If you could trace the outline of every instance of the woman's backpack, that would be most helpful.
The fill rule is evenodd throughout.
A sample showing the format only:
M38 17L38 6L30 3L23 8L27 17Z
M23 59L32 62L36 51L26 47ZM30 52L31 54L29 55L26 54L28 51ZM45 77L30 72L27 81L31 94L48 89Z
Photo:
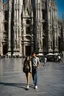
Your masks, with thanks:
M23 72L26 73L30 71L30 61L25 61L23 67Z

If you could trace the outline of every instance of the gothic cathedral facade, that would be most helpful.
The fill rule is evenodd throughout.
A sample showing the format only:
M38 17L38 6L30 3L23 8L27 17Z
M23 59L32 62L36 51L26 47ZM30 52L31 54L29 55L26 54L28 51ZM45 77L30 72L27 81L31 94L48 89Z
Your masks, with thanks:
M4 30L6 31L2 33L5 35L4 42L5 40L4 45L4 46L6 50L3 50L5 51L1 53L4 54L8 54L8 56L17 56L15 55L22 56L31 55L33 51L35 51L39 53L43 53L45 54L50 53L54 53L59 52L58 44L59 44L58 38L59 36L58 25L58 21L57 10L56 1L54 0L8 0L3 4L4 16L5 21L4 24Z

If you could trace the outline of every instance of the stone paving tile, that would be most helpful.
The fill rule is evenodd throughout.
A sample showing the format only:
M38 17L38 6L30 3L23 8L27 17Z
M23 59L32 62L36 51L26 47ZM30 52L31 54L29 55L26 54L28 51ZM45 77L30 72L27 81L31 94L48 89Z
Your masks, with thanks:
M64 96L64 64L63 62L59 63L47 62L45 66L44 67L42 62L41 65L39 69L38 68L39 73L38 71L39 76L38 81L39 79L38 86L38 90L36 91L33 87L33 83L32 78L31 76L30 88L27 92L26 88L26 84L25 75L22 71L22 64L23 60L18 58L19 59L15 59L11 58L13 59L9 58L11 59L5 58L7 59L1 59L0 62L0 96Z

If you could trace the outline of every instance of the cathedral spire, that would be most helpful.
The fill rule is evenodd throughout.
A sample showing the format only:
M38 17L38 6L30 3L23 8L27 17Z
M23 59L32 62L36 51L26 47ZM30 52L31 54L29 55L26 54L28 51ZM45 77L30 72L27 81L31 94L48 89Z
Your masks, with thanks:
M29 16L32 12L32 5L31 0L26 0L22 1L24 2L24 10L29 13L28 14Z
M31 9L31 0L24 0L24 5L26 10L29 9Z

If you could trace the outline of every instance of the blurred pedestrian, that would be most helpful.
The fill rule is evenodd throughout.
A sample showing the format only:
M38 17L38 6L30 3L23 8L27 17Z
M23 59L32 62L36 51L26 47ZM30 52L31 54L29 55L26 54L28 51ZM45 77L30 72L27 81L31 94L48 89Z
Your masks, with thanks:
M45 55L44 58L44 62L43 67L45 65L47 61L47 57Z

